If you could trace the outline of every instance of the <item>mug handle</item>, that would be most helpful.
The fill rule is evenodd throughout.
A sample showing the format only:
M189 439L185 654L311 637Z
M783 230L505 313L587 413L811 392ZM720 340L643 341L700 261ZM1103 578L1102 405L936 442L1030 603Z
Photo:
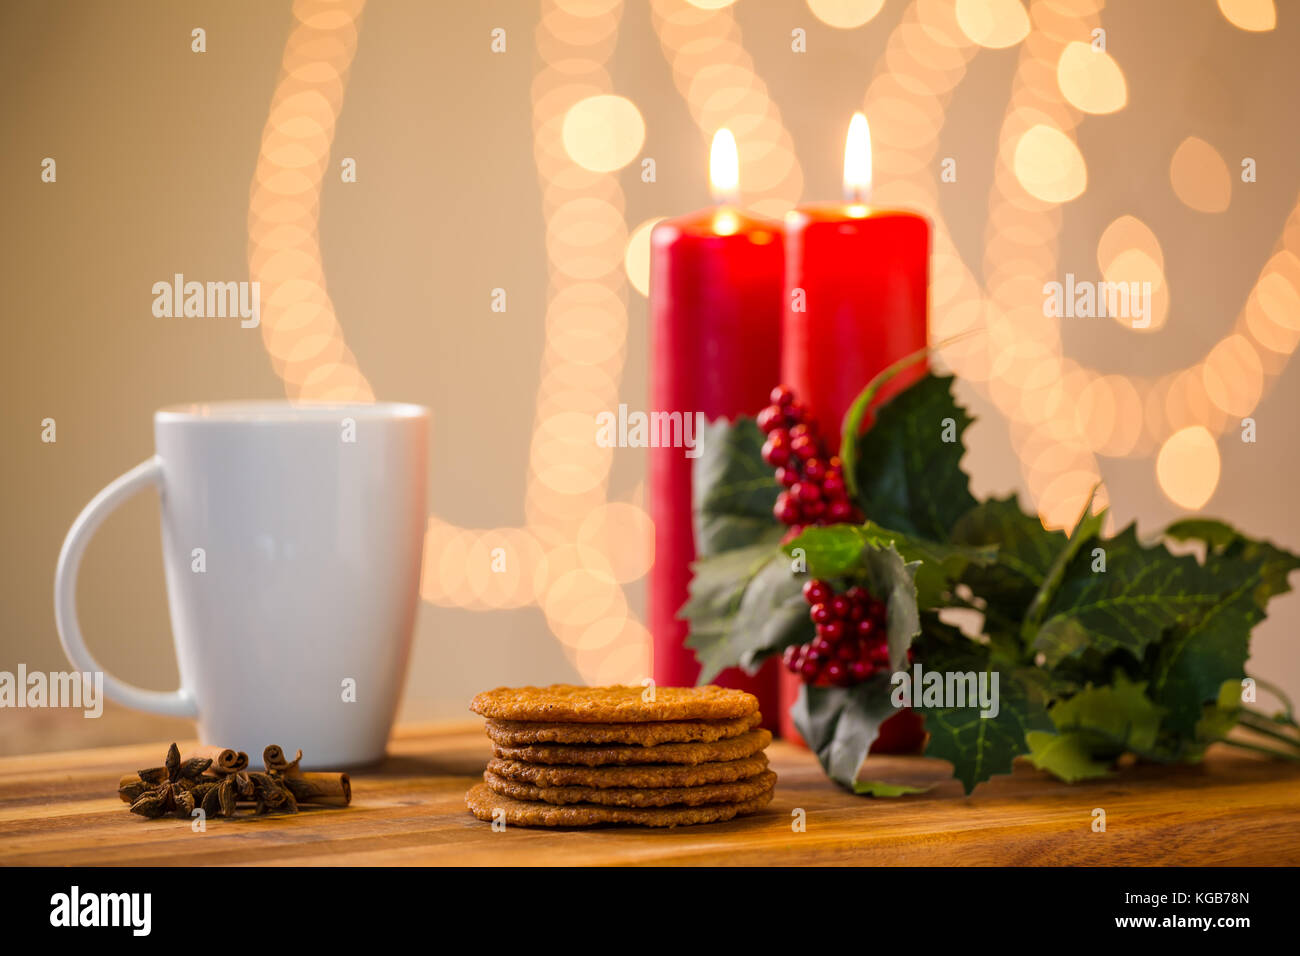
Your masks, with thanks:
M57 564L54 586L55 621L62 647L74 667L84 672L103 672L105 694L111 700L139 710L171 716L197 718L197 707L191 695L184 688L169 692L147 690L130 685L103 671L86 645L79 626L76 609L76 590L80 564L89 540L105 518L121 503L148 486L162 487L162 460L155 456L123 474L105 487L89 502L75 520L64 541Z

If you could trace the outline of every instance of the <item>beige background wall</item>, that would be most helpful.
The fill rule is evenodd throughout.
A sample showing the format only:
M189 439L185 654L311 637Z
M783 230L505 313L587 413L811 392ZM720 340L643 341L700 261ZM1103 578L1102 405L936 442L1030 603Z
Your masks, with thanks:
M151 410L181 400L284 396L259 335L230 321L154 319L150 286L178 271L199 279L246 279L250 182L292 15L289 2L7 2L0 13L0 207L3 211L0 489L4 542L0 571L0 670L64 668L51 613L52 576L60 541L80 507L109 479L151 454ZM430 504L444 520L471 527L521 524L547 288L542 206L534 160L530 89L537 66L532 44L540 7L528 2L419 3L372 0L364 14L331 157L356 156L360 181L346 186L327 173L320 204L323 267L348 343L379 397L426 403L434 409ZM1138 338L1110 322L1066 327L1065 353L1101 369L1152 376L1189 364L1230 329L1300 190L1298 10L1283 8L1275 31L1253 34L1230 27L1211 0L1115 3L1100 13L1130 92L1126 109L1080 128L1090 188L1062 211L1060 270L1095 276L1097 235L1119 214L1137 214L1159 234L1174 305L1160 334ZM890 0L869 24L849 32L823 26L800 0L740 0L733 12L755 67L780 109L804 171L804 200L836 195L843 130L906 3ZM536 608L481 612L423 605L404 708L406 718L461 715L473 691L505 683L542 683L579 676ZM171 687L176 679L163 589L155 499L135 499L96 538L82 571L81 615L90 643L108 669L145 686ZM620 173L628 225L706 205L705 142L675 88L644 2L626 2L610 73L613 89L635 100L647 124L644 154L658 158L658 183L641 183L636 162ZM1284 368L1257 408L1258 444L1222 439L1223 477L1205 510L1293 548L1300 547L1300 512L1294 507L1300 374ZM985 241L997 129L1018 53L982 50L950 104L939 153L961 157L961 179L941 192L942 209L966 263L978 271ZM1169 156L1189 134L1215 145L1235 174L1240 155L1258 159L1259 183L1234 185L1229 210L1213 216L1188 210L1170 189ZM112 707L101 722L67 719L59 733L35 732L30 712L0 712L0 753L160 735L168 722L124 716ZM963 391L980 420L968 434L968 464L980 494L1025 486L1004 420L978 388ZM1179 512L1159 491L1149 457L1100 460L1117 516L1153 529ZM1282 598L1256 636L1251 667L1300 694L1300 597ZM645 299L630 291L628 343L620 400L645 407ZM635 500L644 465L640 452L618 451L609 482L610 499ZM489 30L507 29L509 53L489 55ZM489 311L491 288L510 289L508 314ZM807 29L809 53L791 54L790 29ZM208 53L190 53L192 27L207 29ZM58 183L40 182L40 161L57 158ZM58 443L41 443L40 421L57 419ZM628 592L638 612L644 597L638 582Z

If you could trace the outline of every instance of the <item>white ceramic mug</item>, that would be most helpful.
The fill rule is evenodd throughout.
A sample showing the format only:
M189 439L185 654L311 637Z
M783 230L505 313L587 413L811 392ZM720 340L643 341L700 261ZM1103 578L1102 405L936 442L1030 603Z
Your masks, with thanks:
M155 414L156 455L114 480L91 501L73 523L59 556L54 592L57 627L64 650L78 671L102 672L86 645L76 615L77 572L87 543L103 519L121 502L150 485L159 491L165 573L181 687L172 693L140 689L104 673L106 697L136 709L197 719L203 742L247 751L255 767L268 743L304 751L304 765L339 769L381 759L402 690L417 602L424 527L428 410L410 404L293 404L286 402L225 402L164 408Z

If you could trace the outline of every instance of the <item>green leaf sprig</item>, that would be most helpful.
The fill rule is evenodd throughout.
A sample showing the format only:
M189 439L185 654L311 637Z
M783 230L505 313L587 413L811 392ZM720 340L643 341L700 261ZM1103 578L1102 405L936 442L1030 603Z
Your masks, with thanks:
M810 577L863 585L886 602L891 670L905 671L909 654L928 671L998 677L997 716L913 691L928 732L925 754L949 761L967 793L995 774L1007 774L1018 756L1068 782L1110 774L1124 753L1155 762L1196 762L1215 741L1300 762L1300 729L1293 705L1270 684L1246 676L1249 637L1273 597L1286 592L1300 556L1212 519L1190 518L1174 523L1152 541L1140 541L1135 525L1106 536L1106 514L1090 501L1069 533L1047 529L1012 497L976 501L961 466L964 430L973 420L952 396L952 378L928 374L874 409L882 385L929 353L925 350L892 365L864 389L843 419L841 454L847 486L866 523L808 528L786 544L771 511L780 488L761 457L762 433L751 419L709 425L695 469L695 521L698 553L690 599L683 609L705 683L729 666L757 669L765 659L815 635L799 590ZM885 721L897 713L892 675L882 673L851 687L805 686L791 711L796 725L832 779L857 793L898 797L921 788L858 779L860 770ZM1254 687L1278 695L1283 707L1273 714L1253 706L1243 689ZM959 631L940 617L957 608L978 622ZM1195 543L1202 555L1174 554L1165 542Z

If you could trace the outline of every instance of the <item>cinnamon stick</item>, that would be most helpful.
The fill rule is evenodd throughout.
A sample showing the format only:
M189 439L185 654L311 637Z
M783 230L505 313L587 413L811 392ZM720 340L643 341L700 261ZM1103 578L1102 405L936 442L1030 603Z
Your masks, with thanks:
M288 759L283 749L277 745L269 745L264 749L263 760L265 768L268 773L274 772L286 775L297 775L301 773L299 766L303 752L299 749L292 760Z
M351 800L350 776L346 773L303 772L299 766L303 753L299 749L292 760L287 758L282 748L277 745L270 745L264 749L263 760L267 772L280 777L297 802L318 805L347 806Z
M191 757L209 758L213 761L209 771L221 775L238 772L246 770L249 764L249 755L245 752L210 745L199 747L192 753Z
M299 804L335 806L348 806L351 800L351 790L349 774L345 773L308 772L282 778L284 783Z

